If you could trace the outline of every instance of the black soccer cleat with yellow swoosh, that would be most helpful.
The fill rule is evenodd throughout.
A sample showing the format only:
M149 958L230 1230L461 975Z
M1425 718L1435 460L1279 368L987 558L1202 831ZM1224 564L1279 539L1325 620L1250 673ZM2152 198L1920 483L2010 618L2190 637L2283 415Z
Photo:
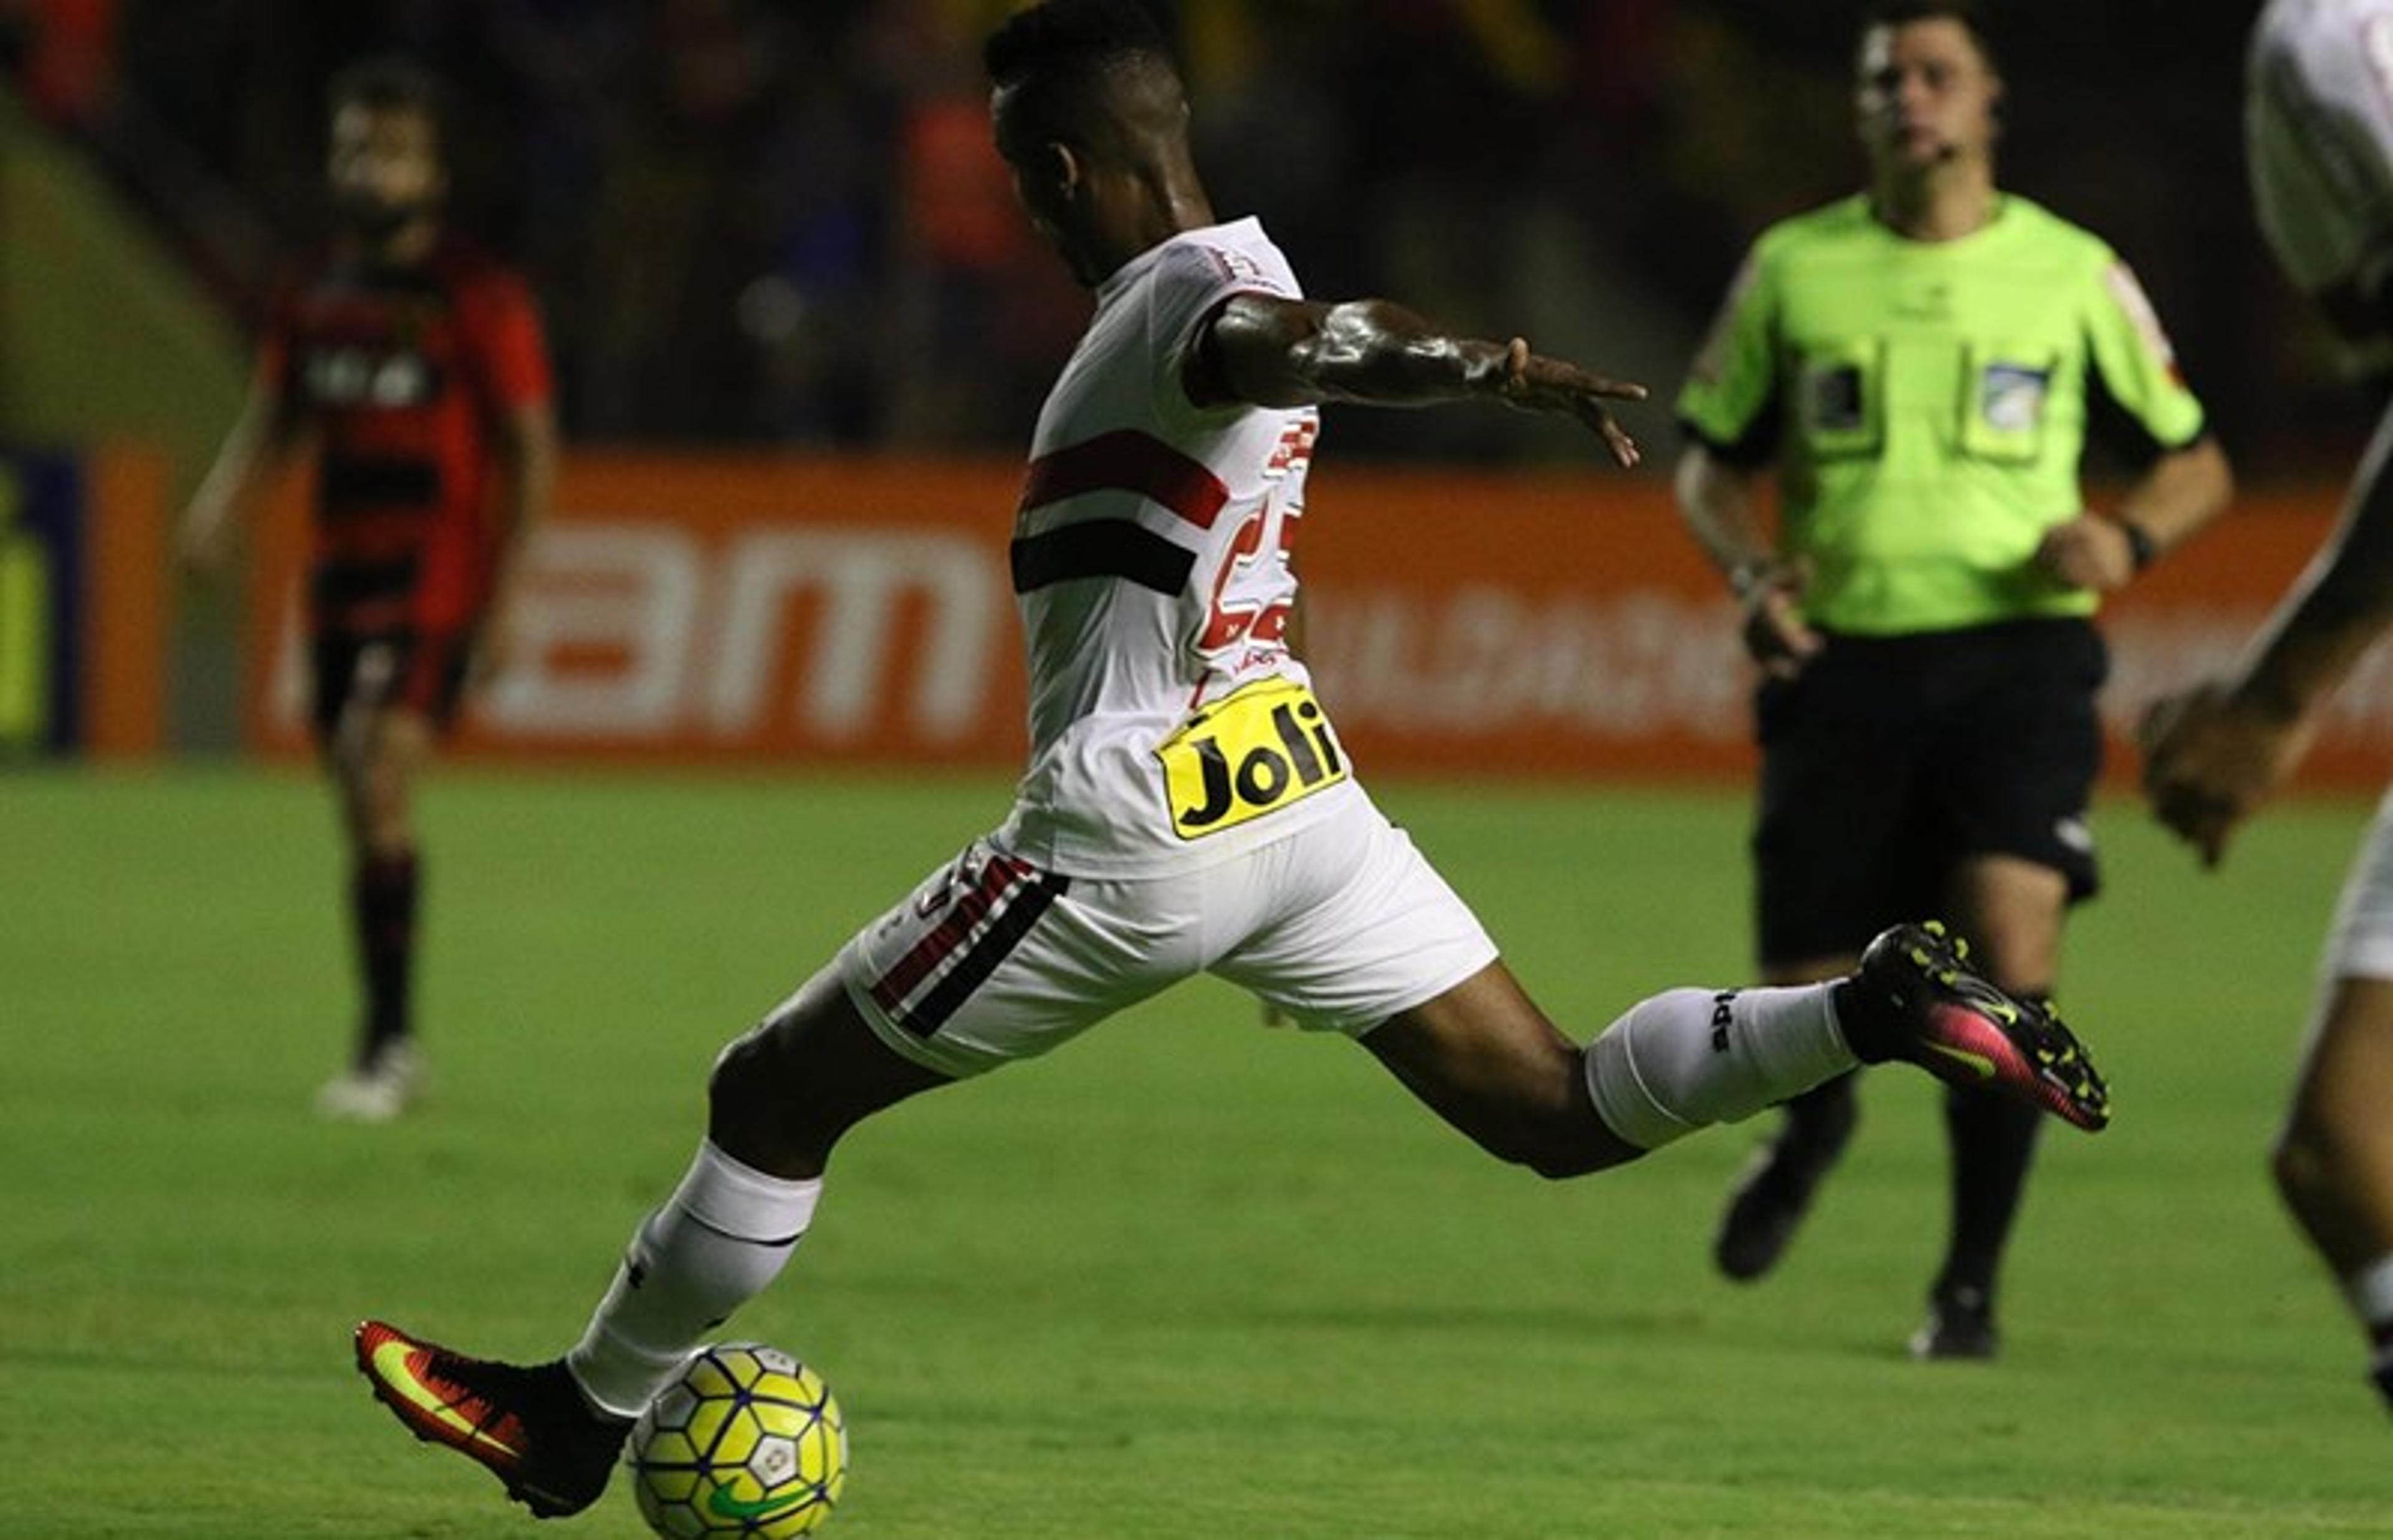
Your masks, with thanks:
M465 1357L383 1323L370 1320L357 1326L354 1342L357 1364L379 1400L419 1439L455 1450L492 1471L512 1497L541 1518L566 1517L587 1507L602 1494L632 1423L592 1412L561 1362L526 1367Z
M1955 1086L1983 1088L2035 1106L2087 1132L2101 1130L2110 1121L2109 1092L2083 1045L2048 1008L2007 995L1969 969L1965 943L1937 922L1892 927L1872 941L1856 973L1838 992L1839 1015L1849 1024L1848 1038L1863 1061L1903 1059Z

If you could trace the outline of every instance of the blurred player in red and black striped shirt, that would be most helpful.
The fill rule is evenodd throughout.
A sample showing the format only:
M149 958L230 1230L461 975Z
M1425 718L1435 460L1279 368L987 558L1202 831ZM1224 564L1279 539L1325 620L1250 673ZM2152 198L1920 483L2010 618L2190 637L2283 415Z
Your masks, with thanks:
M225 531L297 455L317 459L308 611L317 737L338 791L353 860L351 894L367 1002L353 1066L326 1087L320 1105L327 1114L380 1121L403 1107L415 1077L408 998L420 872L410 791L468 682L503 663L511 627L508 606L516 554L549 499L557 447L547 354L530 296L515 273L442 228L446 177L437 87L411 67L376 60L343 72L330 88L330 181L340 228L327 250L289 275L273 298L250 400L185 519L184 553L196 567L212 566Z

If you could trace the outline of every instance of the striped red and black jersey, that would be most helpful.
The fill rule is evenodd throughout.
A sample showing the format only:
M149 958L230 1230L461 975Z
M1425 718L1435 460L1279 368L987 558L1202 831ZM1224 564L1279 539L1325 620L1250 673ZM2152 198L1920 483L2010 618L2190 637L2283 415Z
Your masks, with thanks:
M465 631L475 625L490 596L500 537L492 500L496 434L508 413L551 398L551 372L539 321L527 287L513 271L464 241L445 239L424 261L395 268L329 258L307 266L281 286L272 303L259 357L265 384L320 437L321 456L316 490L309 614L318 635L349 637Z

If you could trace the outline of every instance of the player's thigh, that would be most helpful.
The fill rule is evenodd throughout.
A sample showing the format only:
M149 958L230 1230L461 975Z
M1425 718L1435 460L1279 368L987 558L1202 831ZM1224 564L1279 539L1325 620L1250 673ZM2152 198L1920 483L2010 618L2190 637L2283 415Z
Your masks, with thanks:
M1198 971L1202 926L1194 889L1183 881L1109 881L1063 876L976 842L843 946L833 967L847 997L870 1030L897 1055L952 1077L964 1077L1050 1051L1106 1017Z
M2321 971L2322 978L2393 979L2393 790L2382 799L2347 873L2330 928Z
M1197 873L1212 931L1210 971L1253 993L1302 1027L1355 1036L1473 977L1497 959L1497 947L1472 911L1416 847L1366 797L1356 796L1337 815L1251 854Z
M1756 698L1756 715L1761 766L1752 848L1759 955L1766 973L1791 972L1811 960L1856 956L1877 931L1908 915L1918 883L1914 812L1925 744L1903 655L1887 645L1831 639L1827 651L1793 680L1766 682Z
M2291 1111L2294 1129L2382 1127L2393 1137L2393 792L2380 804L2347 877L2329 933L2322 963L2320 997L2303 1053Z
M2347 1155L2356 1149L2393 1151L2393 977L2343 974L2327 980L2304 1049L2287 1119L2287 1139Z
M2067 620L2027 622L1991 628L1959 640L1954 688L1940 704L1935 754L1926 784L1933 788L1933 820L1954 872L1973 857L2009 857L2058 873L2068 903L2090 897L2099 887L2099 869L2087 815L2104 749L2096 697L2108 673L2108 649L2090 623Z
M317 708L324 762L335 786L345 823L355 844L370 849L401 847L412 840L412 790L434 754L440 732L440 720L411 695L391 690L391 660L367 648L344 652L332 677L319 683L320 691L337 685L345 692L335 708Z

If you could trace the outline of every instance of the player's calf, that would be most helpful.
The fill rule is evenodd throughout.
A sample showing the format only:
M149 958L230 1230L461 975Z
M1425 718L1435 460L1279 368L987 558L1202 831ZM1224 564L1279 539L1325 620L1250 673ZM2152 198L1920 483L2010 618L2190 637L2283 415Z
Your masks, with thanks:
M1586 1055L1589 1088L1603 1123L1629 1144L1649 1151L1709 1125L1738 1121L1861 1064L1903 1058L1952 1083L1989 1088L2092 1130L2108 1122L2108 1090L2076 1039L2046 1009L2012 998L1967 969L1960 944L1933 923L1892 929L1873 943L1855 975L1828 984L1736 990L1676 989L1641 1002L1600 1035Z

